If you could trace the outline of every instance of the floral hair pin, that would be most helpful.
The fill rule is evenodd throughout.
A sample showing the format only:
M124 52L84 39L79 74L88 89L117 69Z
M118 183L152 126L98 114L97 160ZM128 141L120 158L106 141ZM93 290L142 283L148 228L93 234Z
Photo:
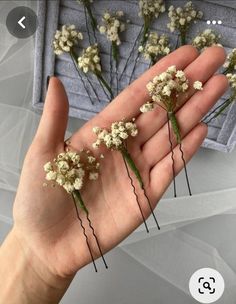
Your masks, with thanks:
M191 191L188 177L187 170L181 143L182 142L180 130L178 122L175 113L179 105L179 95L185 93L189 88L189 82L184 72L180 70L177 71L176 66L170 66L167 70L159 75L154 77L152 81L147 84L147 90L152 100L145 104L139 110L144 113L150 111L154 109L155 105L162 107L167 113L167 117L169 136L170 144L171 148L172 158L174 160L173 155L174 157L173 145L171 140L170 131L170 123L182 156L189 193L191 196ZM193 87L197 90L202 90L202 83L199 81L194 81ZM174 164L173 167L174 194L177 197L175 184L175 179Z
M169 38L165 35L164 34L159 36L156 32L150 32L146 43L145 46L140 45L139 50L139 52L143 54L143 56L145 59L150 61L150 65L154 65L162 56L166 56L170 53L170 49Z
M210 29L207 29L202 32L198 34L199 35L195 37L192 42L192 45L198 49L200 51L204 50L208 47L215 46L223 46L219 43L221 36L217 34L217 33Z
M190 27L192 24L197 22L197 20L202 18L203 17L203 13L202 12L195 9L192 2L190 1L183 6L185 7L179 7L175 8L172 4L169 8L168 11L168 15L170 19L170 21L167 25L167 26L171 32L177 31L178 32L181 39L181 45L185 45L186 43L186 36Z
M228 98L222 103L218 106L214 108L211 112L206 115L203 121L207 124L209 124L227 109L236 99L236 49L235 47L227 56L227 58L223 66L226 69L223 73L228 79L230 87L231 93L229 98Z
M94 0L77 0L78 3L83 5L84 9L85 19L86 27L89 38L90 45L91 43L92 45L92 41L90 36L89 25L89 20L91 25L94 37L95 42L97 42L96 32L97 26L97 21L93 13L91 5L92 5L93 1Z
M95 261L93 255L88 239L84 225L80 216L79 208L85 212L87 220L92 231L94 237L96 241L100 254L104 262L106 268L108 268L101 249L98 239L96 235L89 216L89 212L83 199L81 193L81 191L87 181L96 181L99 177L99 163L89 150L85 152L86 151L81 150L80 153L69 151L64 152L59 154L52 162L47 162L44 166L44 170L46 173L46 180L52 182L53 187L57 185L61 187L72 197L75 207L77 216L80 222L86 241L96 273L97 271Z
M226 110L236 99L236 74L229 73L225 75L228 79L231 91L231 93L230 97L225 100L225 101L215 108L209 113L205 117L203 121L204 123L208 124L210 123Z
M75 68L77 71L81 81L88 96L92 104L94 103L90 95L91 95L87 87L78 67L77 61L78 57L76 51L76 47L81 39L82 41L83 39L83 34L77 30L76 29L75 25L63 25L60 30L57 30L54 36L53 46L55 55L61 55L65 53L69 54L71 58ZM95 89L90 81L88 81L91 87L95 93L96 93ZM95 94L98 99L99 100L98 96Z
M80 68L84 74L87 75L87 73L90 73L94 75L98 80L105 94L109 100L112 100L114 96L112 91L109 85L103 77L102 74L101 59L98 44L88 46L86 49L84 49L81 55L77 58L79 70ZM107 94L106 90L109 92L110 96Z
M128 65L129 61L132 56L136 46L139 41L139 46L140 46L144 47L148 39L148 34L150 30L150 28L154 20L159 17L160 14L165 12L165 5L163 0L139 0L139 14L138 12L139 17L143 19L143 24L134 42L133 46L124 66L123 70L120 76L120 80L121 79ZM134 63L132 70L131 75L129 79L129 83L131 83L136 66L140 55L140 54L139 50L135 58Z
M96 76L105 94L109 100L113 98L113 94L111 89L105 80L102 75L101 58L100 59L99 49L97 44L92 45L83 50L82 54L79 57L76 50L79 40L83 40L83 34L77 30L76 31L75 25L63 25L61 30L57 30L55 34L53 43L54 53L57 55L61 55L64 53L68 53L71 57L71 58L81 80L86 91L87 95L90 99L90 100L93 105L93 101L91 95L81 74L81 70L83 72L97 99L100 101L99 97L92 83L87 75L90 72ZM104 86L109 93L110 97L107 93L104 88Z
M116 84L117 90L117 94L119 90L118 85L118 75L119 53L119 47L121 43L120 34L121 33L125 31L126 27L125 22L121 18L125 16L123 11L116 11L115 13L111 13L107 11L103 14L102 19L103 25L98 26L98 29L100 33L106 35L108 41L110 42L111 46L110 57L111 55L110 62L111 67L110 74L111 72L110 79L112 82L112 72L113 68L112 59L113 59L115 63Z
M110 130L98 127L94 127L93 131L97 136L97 140L93 144L93 148L98 149L100 145L104 145L107 149L119 151L122 155L127 173L132 185L138 206L144 223L146 228L147 232L149 232L144 215L142 211L137 193L131 176L129 170L133 172L140 186L143 191L148 203L151 212L157 225L158 229L160 229L159 225L156 218L149 199L147 195L141 175L138 169L127 148L126 140L130 137L134 137L138 135L138 130L136 125L133 120L129 122L121 121L112 123Z

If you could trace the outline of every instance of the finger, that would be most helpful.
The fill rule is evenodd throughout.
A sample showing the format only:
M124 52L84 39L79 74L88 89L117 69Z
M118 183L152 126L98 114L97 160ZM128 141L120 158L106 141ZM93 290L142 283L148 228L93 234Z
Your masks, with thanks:
M140 112L139 107L144 103L148 101L149 99L148 93L146 89L146 85L155 75L159 74L167 69L170 65L176 65L178 69L183 69L191 63L198 56L198 52L194 47L190 46L183 46L169 55L160 60L159 62L147 71L140 77L124 90L100 113L99 118L101 117L103 121L108 121L109 123L123 118L130 119L137 116Z
M150 187L152 194L154 198L160 198L166 190L170 184L173 178L172 163L171 152L167 156L154 166L150 173ZM190 160L199 148L207 134L207 127L204 123L200 123L183 139L182 144L182 148L184 153L184 157L187 163ZM183 168L183 162L179 148L177 145L174 150L174 156L175 170L176 176Z
M55 146L64 141L64 137L67 125L68 117L68 111L69 109L67 96L63 85L59 79L55 77L51 77L49 83L47 94L46 98L43 112L37 132L34 140L39 140L46 145L50 144Z
M176 117L180 127L181 136L184 137L191 130L196 126L212 107L215 103L225 92L227 90L228 84L227 78L223 75L216 75L211 78L205 85L202 91L195 93L185 105L176 113ZM154 166L154 165L169 153L170 149L169 137L168 124L166 123L156 134L145 143L142 149L144 157L147 161L150 167ZM173 146L176 146L176 139L172 132L171 139ZM153 147L158 147L157 149L153 149Z
M225 50L221 47L211 47L205 51L198 57L192 62L188 65L184 71L186 76L189 80L190 89L180 98L182 106L195 92L193 85L194 81L199 80L204 84L219 68L225 60ZM136 121L136 123L140 131L138 139L141 146L152 137L166 122L166 113L161 107L156 107L153 111L140 115Z

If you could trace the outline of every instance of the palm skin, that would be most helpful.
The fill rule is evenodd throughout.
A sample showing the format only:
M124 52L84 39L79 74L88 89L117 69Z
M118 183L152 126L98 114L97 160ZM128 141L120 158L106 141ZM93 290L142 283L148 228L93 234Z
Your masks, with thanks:
M139 107L149 99L145 87L148 81L174 63L180 69L184 69L191 82L198 80L204 82L204 90L196 93L190 92L188 96L183 96L183 106L179 109L177 116L180 123L185 155L187 162L198 149L206 135L207 127L199 123L203 117L227 88L227 79L222 75L213 75L225 60L224 49L217 47L210 48L200 56L192 46L185 46L166 57L143 75L122 93L98 115L87 123L76 133L71 137L71 149L76 150L83 148L90 148L96 138L92 131L93 126L109 127L113 121L125 119L129 120L134 117L140 130L139 135L128 143L129 150L143 178L146 190L154 209L157 203L171 182L172 178L172 167L166 119L166 113L158 107L152 112L140 115ZM14 230L18 240L27 256L31 257L44 268L52 274L60 278L72 278L79 269L91 262L89 251L77 217L72 199L61 187L42 187L45 180L43 165L64 150L64 138L67 122L68 102L63 86L57 78L53 77L50 81L43 115L35 138L28 152L25 160L14 206ZM89 181L81 193L89 211L91 220L102 249L104 253L113 248L142 223L142 219L125 168L121 154L117 151L111 152L103 148L93 151L98 158L101 152L106 157L101 160L101 167L99 180L95 182ZM80 214L86 227L92 249L96 256L99 256L98 249L87 224L85 216L80 209ZM141 190L139 191L141 199L141 206L146 218L150 215L150 210ZM177 147L175 147L175 164L176 174L181 170L183 165ZM155 213L158 219L158 207Z

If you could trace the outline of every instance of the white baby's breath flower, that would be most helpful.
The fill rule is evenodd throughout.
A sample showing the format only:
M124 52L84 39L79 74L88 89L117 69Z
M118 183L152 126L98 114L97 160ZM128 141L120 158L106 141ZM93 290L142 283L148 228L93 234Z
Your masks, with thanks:
M153 103L149 103L149 102L145 104L140 107L140 111L143 113L145 113L153 110L154 108L154 107Z
M83 184L83 179L81 178L76 178L73 185L76 190L80 190L82 188Z
M203 90L202 84L203 83L199 81L195 81L193 84L194 89L199 90Z
M99 164L96 159L88 149L87 153L81 150L80 154L70 151L61 153L52 161L54 162L49 162L44 165L44 169L46 173L46 180L55 181L58 185L63 187L70 195L73 191L82 189L83 183L87 173L89 178L91 172L98 177Z
M226 75L226 76L228 79L230 86L232 90L232 97L233 95L235 99L236 97L236 74L229 73L227 74Z
M101 69L100 56L98 46L99 45L95 44L84 49L82 54L79 58L78 56L78 67L85 73L91 72L95 74L99 74L101 73Z
M155 32L150 32L148 36L147 42L146 42L145 46L142 46L142 44L139 48L139 52L141 52L146 60L151 60L153 64L157 61L159 57L164 56L170 53L170 49L169 40L167 36L166 35L162 35L160 36Z
M65 176L61 174L58 174L56 180L57 183L61 186L63 186L65 184L66 180Z
M98 138L97 140L93 145L94 148L98 148L101 144L104 144L108 149L112 149L119 150L124 148L124 141L130 136L134 137L138 134L138 130L136 125L133 121L129 122L119 121L120 122L116 122L112 123L110 131L101 128L95 129L93 127L93 131L97 131L98 129L100 130L94 134L96 134Z
M96 158L92 156L88 156L88 162L89 164L93 164L96 160Z
M231 73L235 71L236 71L236 48L234 48L227 56L227 58L223 66L226 68L227 72Z
M74 186L72 185L74 184L72 184L68 181L64 183L66 184L63 185L63 187L70 195L75 189Z
M198 49L199 50L203 50L208 47L215 46L221 46L223 45L219 44L219 39L220 41L221 36L216 33L212 30L210 29L206 29L193 39L192 45Z
M45 172L49 172L53 170L53 167L51 162L47 162L44 166L44 170Z
M165 12L165 5L163 0L140 0L139 3L139 10L140 8L139 16L143 18L150 18L148 19L158 18L159 14Z
M167 26L171 32L178 31L180 32L182 36L184 36L183 41L185 38L185 36L188 29L192 23L196 23L197 20L202 18L203 17L203 13L201 11L197 11L194 7L191 1L189 1L182 7L175 8L173 5L169 7L169 11L168 15L170 19L170 21L167 25Z
M177 102L179 94L187 91L188 87L188 81L186 77L184 72L176 69L175 65L169 67L166 71L157 76L154 77L152 81L149 82L146 86L152 101L145 104L140 108L140 112L146 112L150 109L151 111L154 107L154 104L158 104L164 108L169 112L173 112L177 106Z
M78 41L83 39L83 37L82 33L76 30L74 25L63 25L61 29L62 30L57 30L54 37L53 45L54 49L54 53L57 55L60 55L64 53L64 52L69 53L70 53L73 47L78 44Z
M47 172L46 176L46 180L51 181L55 181L57 177L57 173L53 171L48 171L50 172Z
M117 11L117 12L113 14L108 12L105 12L102 19L103 23L103 25L99 26L98 27L99 32L102 34L106 34L107 38L110 42L117 44L115 45L120 45L121 43L120 37L119 34L125 30L125 24L120 18L125 14L121 11Z

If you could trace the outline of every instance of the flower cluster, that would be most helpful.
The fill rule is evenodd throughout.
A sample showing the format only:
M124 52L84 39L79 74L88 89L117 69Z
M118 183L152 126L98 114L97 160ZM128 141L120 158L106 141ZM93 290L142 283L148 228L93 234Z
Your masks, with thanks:
M97 136L97 140L93 144L93 148L98 148L101 144L105 144L106 147L112 150L122 150L124 147L124 141L130 136L134 137L138 134L138 130L136 125L134 122L134 118L133 121L129 122L119 121L121 122L116 122L112 123L110 131L107 130L99 127L95 127L94 126L93 131Z
M187 30L192 23L196 23L196 20L202 18L203 14L201 11L197 11L194 7L191 1L190 1L185 4L183 8L179 7L175 8L172 4L169 8L169 12L168 15L170 19L170 23L167 24L167 27L171 30L169 31L173 32L177 30L181 33L186 33Z
M236 95L236 74L228 73L226 76L229 82L230 86L231 87L233 91L233 95Z
M144 47L142 44L139 48L139 52L141 52L146 60L150 60L154 63L157 61L159 56L164 56L169 54L170 53L170 49L169 40L167 36L163 34L164 35L159 36L156 32L150 32L148 36L148 39Z
M198 49L199 50L203 50L208 47L215 46L213 45L221 46L223 45L219 44L219 39L220 41L221 36L217 34L213 31L211 29L207 29L205 30L193 39L192 45Z
M152 100L144 104L140 109L141 112L147 112L153 110L154 104L158 104L168 111L168 112L172 112L176 109L178 101L179 94L187 91L189 87L189 83L187 77L186 79L185 73L181 70L177 70L175 66L170 66L167 70L159 75L154 77L152 81L147 84L147 89ZM199 81L194 81L193 87L197 90L202 90L202 83Z
M147 18L151 19L155 17L158 18L159 14L165 12L165 5L163 2L163 0L140 0L139 3L139 10L140 8L139 16L145 18Z
M203 83L199 81L195 81L193 84L193 88L196 90L200 90L199 91L203 90L202 84Z
M95 44L84 49L82 54L79 58L78 56L78 67L85 73L91 72L97 74L97 73L101 73L101 61L98 46L99 45Z
M236 72L236 48L235 48L228 54L225 64L223 65L226 69L228 73L229 72L231 73L235 70Z
M152 103L156 103L162 106L168 111L173 111L176 105L176 103L179 93L186 92L189 86L188 81L186 77L184 72L180 70L177 71L176 66L170 66L167 70L159 75L154 77L152 81L147 84L147 89L152 99L152 102L149 102L141 107L140 110L142 112L147 112L148 108L152 109L153 107Z
M74 46L78 44L78 41L83 39L83 34L75 29L75 25L63 25L61 29L62 30L57 30L54 37L53 45L54 49L54 53L57 55L60 55L64 53L65 52L69 53Z
M89 150L85 154L82 150L80 154L74 152L68 151L59 154L53 161L54 162L49 162L44 165L44 170L46 173L46 180L51 181L63 187L67 192L71 194L74 190L79 190L83 187L84 181L87 173L89 180L97 180L98 176L99 163Z
M116 45L120 45L121 44L121 40L120 39L119 34L125 30L125 23L120 20L120 18L124 16L124 15L123 11L118 11L114 14L112 14L108 12L105 12L102 18L103 24L104 25L98 26L98 28L100 33L102 34L106 34L108 40L112 42L116 43Z

